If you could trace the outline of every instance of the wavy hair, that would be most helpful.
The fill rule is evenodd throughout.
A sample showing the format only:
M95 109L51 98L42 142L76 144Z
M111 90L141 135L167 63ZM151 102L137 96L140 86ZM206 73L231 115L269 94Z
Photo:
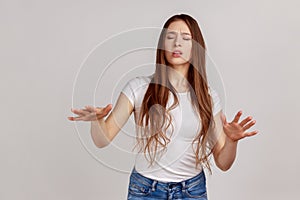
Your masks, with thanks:
M211 170L208 158L212 151L209 144L208 132L211 122L213 122L212 109L212 99L209 93L208 83L206 74L205 57L205 43L200 29L195 19L188 15L184 14L179 14L173 16L166 21L160 34L156 54L156 67L150 83L146 91L141 105L140 112L137 123L138 130L137 143L140 147L140 153L142 150L151 165L154 161L159 149L163 151L166 150L167 145L170 141L170 139L166 134L166 130L171 126L173 131L172 118L169 112L178 105L178 98L176 94L176 90L171 84L168 79L168 67L164 67L169 64L165 57L164 42L167 29L172 22L179 20L181 20L185 22L191 32L192 40L192 49L190 62L188 71L187 80L189 84L190 96L192 105L198 115L201 122L201 128L192 143L198 142L196 150L193 145L193 150L195 154L195 169L200 164L206 166L211 173ZM174 103L168 108L166 108L170 93L174 96ZM148 153L150 159L147 158L146 153Z

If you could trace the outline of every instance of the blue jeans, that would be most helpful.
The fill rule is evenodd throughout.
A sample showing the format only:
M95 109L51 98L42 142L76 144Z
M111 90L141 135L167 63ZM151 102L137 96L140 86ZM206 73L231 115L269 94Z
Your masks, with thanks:
M175 199L180 200L180 199L189 200L207 200L206 185L206 180L205 175L203 171L197 175L191 178L184 181L178 182L163 182L151 179L144 176L136 171L135 166L131 173L129 183L127 200L155 200L159 199L163 200L171 200Z

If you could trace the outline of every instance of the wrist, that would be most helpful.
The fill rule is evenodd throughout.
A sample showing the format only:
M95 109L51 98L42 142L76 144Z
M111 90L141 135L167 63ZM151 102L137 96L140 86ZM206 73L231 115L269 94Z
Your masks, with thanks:
M229 144L233 145L237 145L238 141L239 140L235 140L227 136L226 137L226 143Z

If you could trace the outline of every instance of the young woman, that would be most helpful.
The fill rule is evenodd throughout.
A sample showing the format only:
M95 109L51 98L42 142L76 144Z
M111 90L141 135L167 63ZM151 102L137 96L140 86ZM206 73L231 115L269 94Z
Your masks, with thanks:
M242 111L238 112L232 122L227 122L222 110L218 94L208 84L205 66L205 45L203 37L197 22L191 16L184 14L171 16L165 23L159 39L156 57L156 66L155 73L149 76L142 76L131 79L123 88L114 108L108 117L104 120L112 108L111 103L104 108L87 106L83 109L70 109L79 116L68 118L73 121L91 121L91 133L95 145L100 148L104 147L110 143L120 130L134 111L136 126L137 144L140 154L137 155L135 164L130 176L127 199L139 199L207 199L206 188L206 180L203 167L211 171L209 158L212 154L216 164L220 169L225 171L229 169L235 160L238 141L242 138L255 135L258 131L247 132L255 123L251 116L241 120Z

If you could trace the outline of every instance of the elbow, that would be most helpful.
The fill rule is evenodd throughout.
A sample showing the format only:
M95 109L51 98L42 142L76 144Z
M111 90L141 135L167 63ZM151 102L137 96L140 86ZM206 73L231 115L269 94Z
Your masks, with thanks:
M105 136L95 132L91 131L91 134L93 142L94 143L96 147L101 148L103 148L109 145L111 141L111 139Z
M93 143L94 143L96 147L101 148L103 148L109 145L111 141L110 139L106 138L104 138L92 137Z
M226 171L227 171L232 167L230 166L219 166L219 169L225 172Z
M98 143L94 141L95 146L98 148L103 148L109 145L110 143L111 142L102 143Z
M96 147L101 148L101 149L109 145L107 144L103 145L96 145Z
M232 166L234 162L235 158L236 157L226 157L218 155L216 155L215 158L215 163L218 168L223 171L228 171Z
M233 163L223 164L218 163L217 165L220 170L224 171L224 172L229 170L231 168L232 164Z

